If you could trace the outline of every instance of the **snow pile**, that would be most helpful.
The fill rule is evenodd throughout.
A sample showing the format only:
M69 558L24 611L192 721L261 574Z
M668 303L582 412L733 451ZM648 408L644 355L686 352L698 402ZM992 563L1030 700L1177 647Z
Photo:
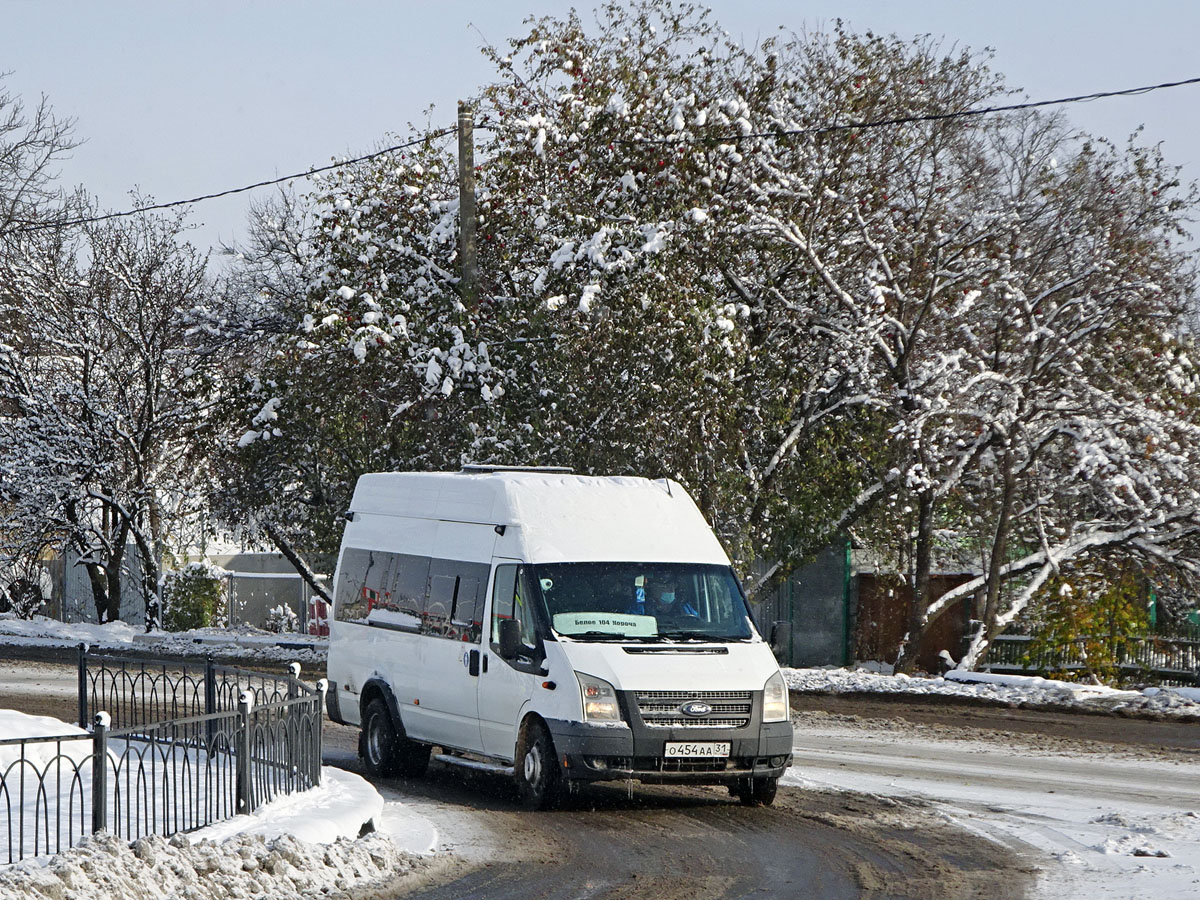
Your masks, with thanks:
M107 834L85 837L73 848L61 854L30 859L0 868L0 900L41 896L58 898L85 897L91 900L174 897L235 899L259 896L286 898L349 892L404 876L419 866L437 841L429 823L419 816L403 813L394 802L386 812L383 798L373 786L355 774L326 765L319 787L278 798L248 815L236 816L186 835L144 837L133 842ZM90 740L30 745L25 758L42 768L54 769L57 750L81 763L76 791L90 797ZM54 719L0 709L0 734L17 737L86 734L81 729ZM17 795L13 791L11 818L33 824L46 815L47 796L30 789L22 811L15 806ZM0 754L0 774L20 753L6 746ZM388 834L372 832L378 826L386 826ZM1 834L9 817L0 818Z
M263 631L244 624L228 628L201 628L180 632L156 632L148 634L126 622L114 622L101 625L86 623L66 623L40 615L27 620L0 613L0 643L17 643L25 646L72 647L85 642L95 651L132 650L140 653L184 657L212 653L223 657L286 662L296 661L308 666L324 666L329 638L303 634L279 634Z
M1060 681L1034 676L1003 675L952 670L944 677L912 677L902 674L883 674L875 667L850 668L783 669L790 691L801 693L866 693L953 697L1006 706L1053 707L1082 710L1156 714L1175 717L1200 717L1200 688L1149 688L1139 691Z
M1125 812L1110 812L1094 818L1088 824L1102 827L1111 832L1089 849L1105 855L1110 855L1165 859L1194 857L1196 847L1200 845L1200 816L1194 810L1163 815L1137 815Z
M134 900L178 897L190 900L240 900L251 897L304 898L333 893L343 894L404 876L423 864L421 857L398 849L393 840L379 833L355 840L341 838L330 844L313 844L288 835L268 839L260 835L239 835L220 843L205 839L194 843L185 835L142 838L131 844L120 838L106 834L86 838L80 845L41 866L25 863L0 871L0 899L23 900L32 896L56 898L86 897L90 900Z
M356 836L368 822L374 827L380 824L384 809L384 799L371 784L359 776L336 767L322 766L322 784L309 790L281 796L249 815L237 816L196 831L192 838L220 841L238 834L248 834L269 838L289 834L303 841L314 843L330 843L343 836Z
M0 635L35 639L56 641L77 644L82 642L97 645L127 645L131 643L137 630L129 623L118 621L101 625L86 623L64 623L42 616L34 616L30 619L19 618L10 613L0 613ZM32 641L22 641L22 643L35 643Z
M93 747L91 740L69 740L58 743L50 742L25 745L23 757L20 745L0 745L0 776L4 776L20 760L40 771L60 755L78 764L82 764L92 756ZM85 730L51 717L29 715L15 711L0 709L0 737L6 740L50 736L87 735Z

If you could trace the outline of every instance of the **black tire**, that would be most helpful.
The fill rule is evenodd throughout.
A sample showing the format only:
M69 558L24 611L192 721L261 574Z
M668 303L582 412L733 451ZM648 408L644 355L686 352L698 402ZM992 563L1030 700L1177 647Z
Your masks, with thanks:
M560 803L563 790L563 782L550 734L542 723L534 721L528 725L519 744L514 774L521 803L527 810L552 810Z
M364 710L360 743L360 749L367 771L374 777L392 777L399 772L399 759L396 730L389 709L383 700L378 698L369 702Z
M744 806L771 806L775 800L778 784L778 777L765 777L761 778L748 779L738 784L733 792Z
M402 731L398 732L386 702L379 697L369 703L364 711L360 741L360 754L369 773L375 777L420 776L426 771L432 747L407 740Z
M398 774L407 777L419 777L425 774L429 763L432 749L430 745L420 743L401 737L400 756Z

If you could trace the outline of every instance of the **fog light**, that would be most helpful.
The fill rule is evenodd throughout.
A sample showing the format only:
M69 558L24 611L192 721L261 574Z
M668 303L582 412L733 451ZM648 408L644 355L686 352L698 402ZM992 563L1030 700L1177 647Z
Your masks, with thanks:
M782 766L784 763L786 758L782 756L775 756L770 758L770 766L776 768Z

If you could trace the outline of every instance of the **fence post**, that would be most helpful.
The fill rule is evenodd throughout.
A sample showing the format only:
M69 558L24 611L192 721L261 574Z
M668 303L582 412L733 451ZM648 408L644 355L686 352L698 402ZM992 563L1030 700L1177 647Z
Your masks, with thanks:
M254 700L253 691L246 690L241 692L238 700L239 726L236 759L236 806L238 814L247 814L253 811L251 746L250 715Z
M204 679L205 701L204 711L206 715L210 715L216 712L216 692L215 669L213 654L209 653L205 657L205 672Z
M78 723L80 728L86 729L89 723L87 708L87 690L88 686L87 669L87 656L88 644L81 642L78 646L78 674L77 688L78 696Z
M209 653L205 657L204 690L204 715L211 716L216 712L216 686L213 654ZM212 719L208 719L205 724L205 735L207 752L211 754L214 742L217 722Z
M287 696L287 700L294 700L298 695L297 683L300 677L301 671L301 665L297 662L292 662L288 664L289 678Z
M319 694L317 710L314 718L316 731L315 742L316 757L315 762L315 772L313 780L314 785L319 785L321 781L323 758L323 716L325 708L328 685L327 679L323 678L318 680L317 687Z
M92 833L98 833L107 829L107 803L108 745L107 734L110 723L109 713L101 711L95 714L93 736L92 774Z

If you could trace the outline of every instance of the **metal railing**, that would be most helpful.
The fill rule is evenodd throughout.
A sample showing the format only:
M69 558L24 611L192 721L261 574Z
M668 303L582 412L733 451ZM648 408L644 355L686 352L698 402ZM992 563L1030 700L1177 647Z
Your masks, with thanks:
M209 658L203 666L89 653L81 644L78 673L80 725L91 725L91 733L0 740L0 834L7 838L7 854L0 857L0 864L66 850L87 834L107 830L128 839L190 831L254 809L280 795L310 788L320 784L325 681L313 688L299 680L299 665L293 664L285 676L217 665Z
M991 671L1041 675L1085 670L1089 668L1087 648L1102 648L1103 661L1092 661L1102 668L1115 668L1124 677L1152 679L1167 685L1200 685L1200 640L1156 635L1110 636L1099 638L1080 637L1063 645L1048 647L1029 635L1003 635L996 638L989 649L985 667Z
M7 840L7 858L0 858L0 863L11 863L26 857L58 852L72 845L92 830L90 803L93 750L91 734L69 735L0 740L0 832Z

